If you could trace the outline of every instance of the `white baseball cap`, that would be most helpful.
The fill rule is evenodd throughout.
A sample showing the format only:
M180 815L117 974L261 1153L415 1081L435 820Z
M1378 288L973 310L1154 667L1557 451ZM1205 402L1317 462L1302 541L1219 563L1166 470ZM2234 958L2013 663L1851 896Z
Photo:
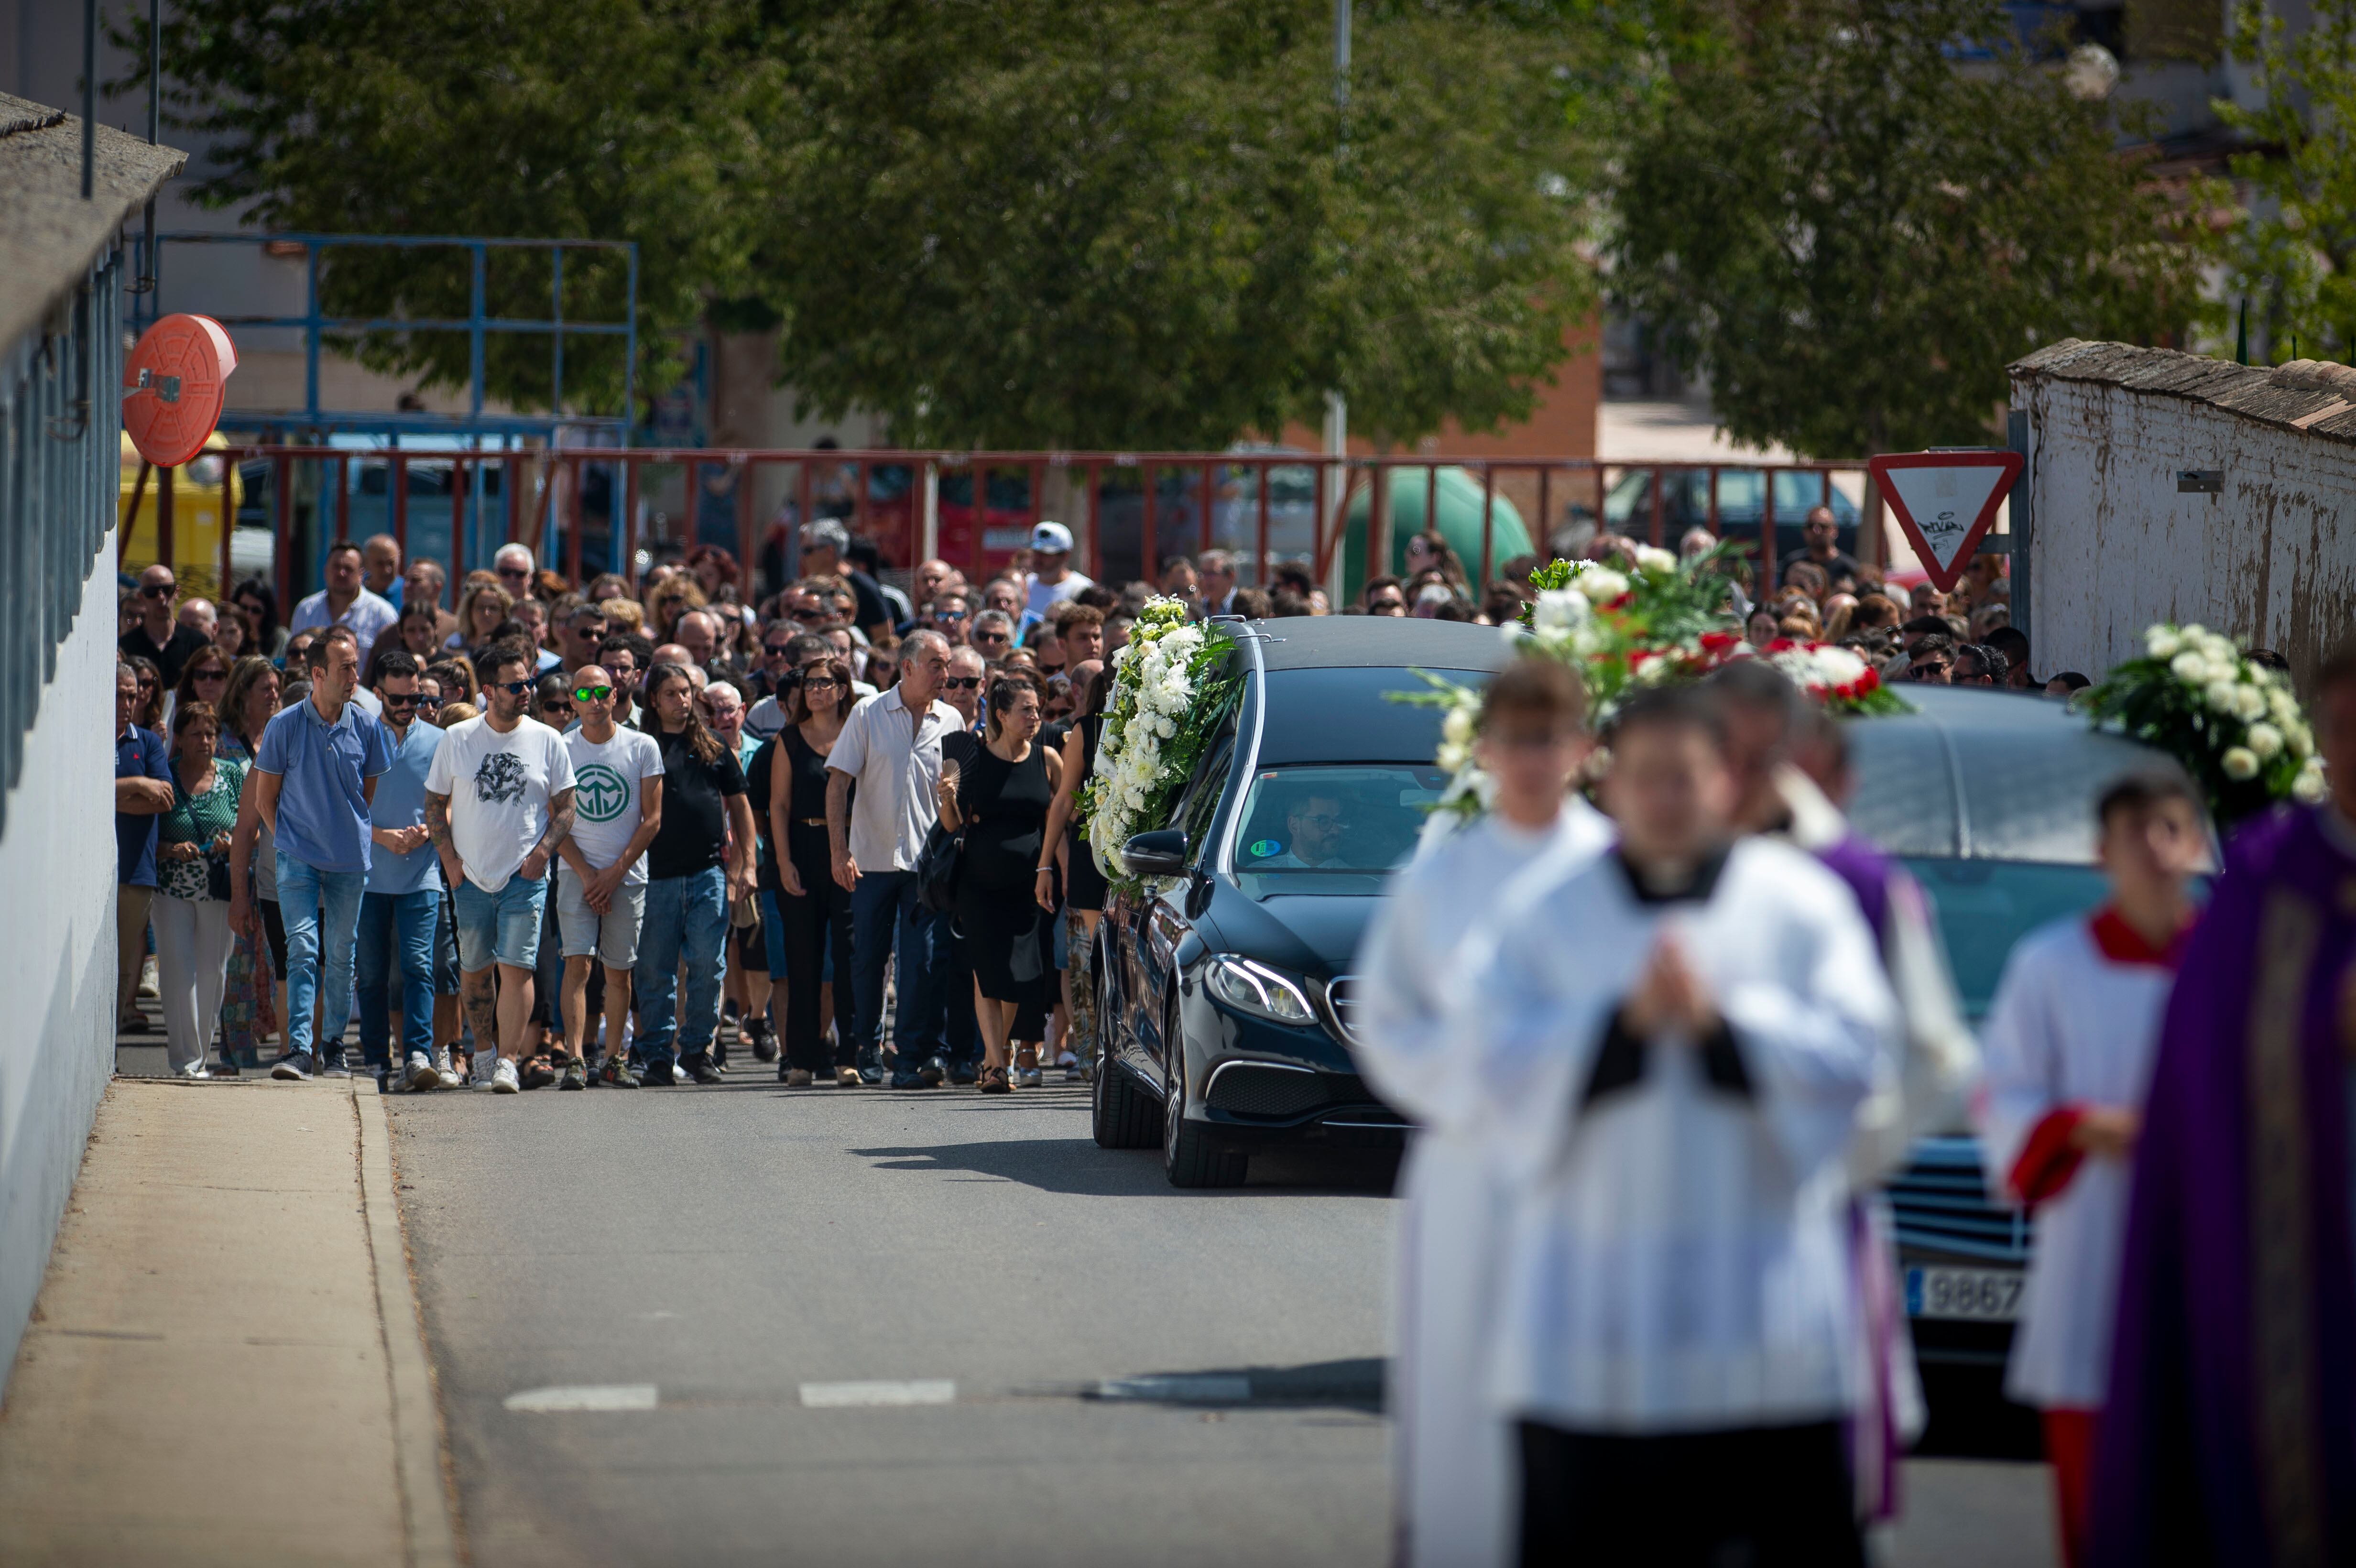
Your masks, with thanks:
M1069 553L1075 544L1070 530L1059 522L1041 521L1033 530L1030 539L1030 549L1036 552Z

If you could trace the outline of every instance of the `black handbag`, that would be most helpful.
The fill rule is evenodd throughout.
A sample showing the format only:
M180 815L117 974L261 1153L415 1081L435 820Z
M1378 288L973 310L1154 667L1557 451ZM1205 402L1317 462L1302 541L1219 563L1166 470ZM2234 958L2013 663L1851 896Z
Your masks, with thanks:
M233 901L230 867L227 857L207 854L207 889L209 899L225 903Z
M950 831L937 821L931 829L917 860L918 899L925 908L937 913L946 914L954 912L957 883L961 867L963 833Z

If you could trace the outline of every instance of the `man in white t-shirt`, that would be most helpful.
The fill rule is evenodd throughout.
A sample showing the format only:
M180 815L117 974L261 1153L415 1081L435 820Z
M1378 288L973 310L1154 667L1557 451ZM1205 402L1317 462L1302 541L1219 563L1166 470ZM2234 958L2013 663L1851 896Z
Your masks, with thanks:
M575 816L573 833L558 847L557 904L564 958L562 1007L567 1058L560 1088L579 1089L588 1085L586 997L593 957L605 965L605 1083L618 1087L637 1086L622 1043L643 915L647 871L644 856L660 826L664 766L653 736L616 724L616 682L600 667L589 664L573 675L572 690L579 724L564 737L573 768Z
M1042 521L1033 528L1029 547L1033 570L1026 579L1026 600L1021 632L1050 617L1054 609L1093 583L1093 580L1069 568L1069 559L1075 540L1067 527L1055 521Z
M574 775L565 741L556 731L525 715L533 687L533 649L518 641L499 644L484 656L484 714L448 728L427 780L427 819L453 898L463 975L462 998L477 1046L474 1079L477 1088L513 1093L521 1088L517 1064L533 1004L535 970L550 860L575 826ZM485 1051L495 1051L496 1064L484 1072Z

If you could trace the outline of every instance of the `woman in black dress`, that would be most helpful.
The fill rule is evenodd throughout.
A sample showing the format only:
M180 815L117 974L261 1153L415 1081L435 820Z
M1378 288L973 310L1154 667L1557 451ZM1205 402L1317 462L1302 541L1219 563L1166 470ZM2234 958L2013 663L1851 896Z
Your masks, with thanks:
M1052 944L1046 914L1036 901L1033 872L1042 856L1047 816L1061 776L1061 757L1033 743L1042 721L1042 697L1034 673L1019 669L997 675L988 688L985 743L964 769L944 768L940 784L942 821L964 838L956 889L955 938L975 975L976 1011L986 1051L979 1088L984 1093L1009 1093L1009 1040L1020 1005L1038 1000L1052 965Z
M788 721L771 742L767 814L771 842L784 850L776 859L776 892L787 991L785 1044L778 1077L791 1086L809 1086L817 1075L830 1073L839 1086L856 1087L860 1082L855 1055L858 1032L850 1018L840 1019L834 1061L827 1061L821 1014L822 975L830 944L836 976L851 975L851 896L833 877L826 818L827 759L853 702L849 664L837 656L810 659L797 673L785 699ZM851 996L848 985L834 987L838 999Z
M1055 907L1055 848L1062 847L1066 954L1066 997L1069 1022L1064 1047L1076 1058L1066 1077L1086 1079L1095 1072L1097 1051L1092 943L1108 887L1081 833L1082 821L1076 808L1076 791L1091 775L1103 727L1105 702L1112 683L1108 673L1091 662L1091 670L1079 693L1081 716L1072 723L1062 748L1060 785L1049 816L1046 843L1034 873L1035 893L1044 908Z

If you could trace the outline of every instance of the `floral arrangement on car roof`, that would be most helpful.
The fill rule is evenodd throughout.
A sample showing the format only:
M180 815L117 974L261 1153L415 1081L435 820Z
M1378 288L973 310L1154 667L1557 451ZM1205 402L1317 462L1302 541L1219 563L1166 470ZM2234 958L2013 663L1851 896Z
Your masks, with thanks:
M1631 689L1699 679L1729 661L1764 656L1815 699L1838 713L1877 714L1907 710L1863 657L1837 645L1783 639L1755 650L1740 636L1728 594L1743 546L1729 541L1684 561L1665 549L1638 546L1632 560L1615 556L1610 562L1553 560L1530 574L1537 597L1505 634L1517 652L1537 653L1569 664L1580 675L1598 723L1604 722ZM1418 671L1434 689L1398 699L1447 708L1435 762L1451 775L1435 809L1440 815L1470 818L1488 808L1489 780L1473 757L1473 743L1482 699L1479 690Z
M1114 687L1108 703L1092 776L1079 786L1075 801L1085 837L1099 870L1114 884L1132 889L1138 884L1119 853L1131 836L1165 821L1241 688L1240 676L1223 672L1234 645L1224 629L1189 621L1183 602L1171 596L1149 599L1113 660Z
M2327 794L2326 779L2308 724L2283 674L2251 660L2233 640L2198 624L2179 626L2162 623L2147 628L2146 656L2119 664L2102 682L2079 693L2075 700L2098 727L2122 732L2169 752L2180 761L2207 797L2211 816L2222 829L2289 798L2312 803Z

